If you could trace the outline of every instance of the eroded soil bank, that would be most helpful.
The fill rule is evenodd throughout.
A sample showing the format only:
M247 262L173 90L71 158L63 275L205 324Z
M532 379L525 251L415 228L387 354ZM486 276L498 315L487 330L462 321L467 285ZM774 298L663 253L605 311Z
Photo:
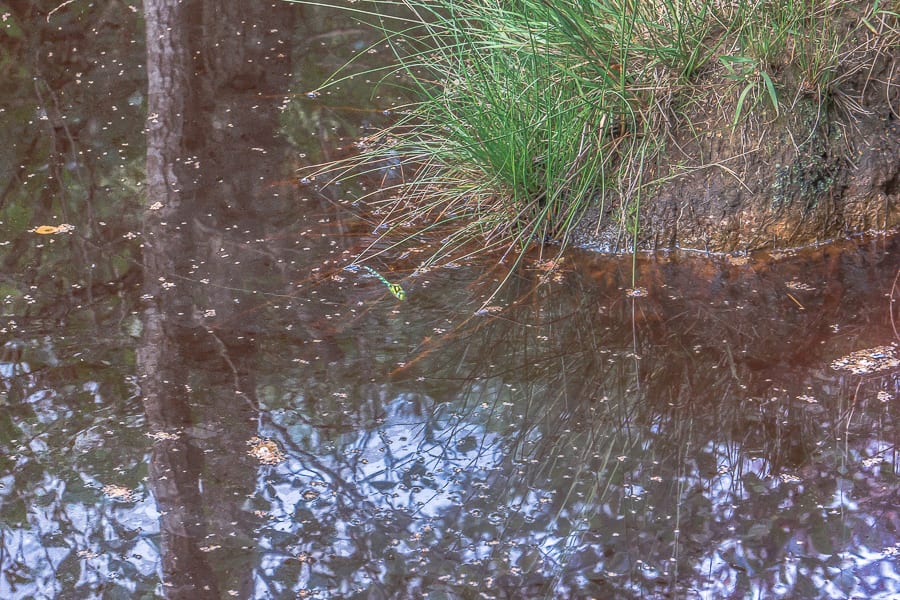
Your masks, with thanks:
M637 246L646 250L685 248L724 252L797 247L863 232L891 230L900 224L900 52L895 44L889 52L873 58L873 68L845 75L831 98L823 99L804 93L802 81L793 81L789 65L784 65L781 114L766 110L737 127L732 127L737 98L694 106L676 126L655 163L647 168L645 181L659 181L640 200ZM634 247L624 223L633 222L636 204L610 198L602 209L591 209L576 230L575 244L607 252Z

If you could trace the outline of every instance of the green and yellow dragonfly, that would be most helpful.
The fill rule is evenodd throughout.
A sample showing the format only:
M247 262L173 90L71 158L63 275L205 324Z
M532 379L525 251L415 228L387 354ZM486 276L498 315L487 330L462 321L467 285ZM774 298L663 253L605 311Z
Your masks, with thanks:
M406 297L406 293L400 285L389 281L374 269L366 265L349 265L343 269L353 272L357 272L361 268L365 270L385 284L392 295L402 302Z

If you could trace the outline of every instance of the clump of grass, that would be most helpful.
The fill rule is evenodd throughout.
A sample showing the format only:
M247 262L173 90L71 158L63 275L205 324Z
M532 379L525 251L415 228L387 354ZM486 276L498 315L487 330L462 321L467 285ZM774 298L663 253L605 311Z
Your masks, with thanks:
M665 147L670 131L686 119L683 108L703 99L732 108L734 126L749 118L776 118L783 102L780 75L798 54L800 92L814 91L823 100L836 89L842 59L853 54L853 33L871 31L886 48L897 41L897 11L866 3L849 28L835 17L841 6L824 0L467 0L380 0L344 7L383 30L398 63L383 72L382 83L402 86L413 99L393 126L358 142L358 156L322 167L324 180L383 169L385 163L397 166L372 201L383 220L381 231L409 231L401 242L422 232L447 227L450 232L421 266L457 259L473 251L500 248L519 256L529 245L555 239L563 249L587 207L615 202L613 215L627 238L636 241L640 214L638 203L646 186L646 168ZM401 3L406 15L389 14Z
M390 182L380 190L386 222L420 223L425 228L453 225L439 250L426 263L459 257L473 239L487 240L482 248L525 248L534 240L565 238L588 204L606 187L604 180L613 153L601 150L612 142L617 124L612 114L623 104L619 95L585 86L589 79L571 77L567 70L574 67L551 35L553 10L539 2L423 2L407 0L410 17L380 20L400 65L383 80L391 80L398 74L417 99L394 126L358 143L361 154L350 161L351 166L380 165L400 159L404 173L414 172L414 176ZM348 164L331 164L327 170L343 175Z

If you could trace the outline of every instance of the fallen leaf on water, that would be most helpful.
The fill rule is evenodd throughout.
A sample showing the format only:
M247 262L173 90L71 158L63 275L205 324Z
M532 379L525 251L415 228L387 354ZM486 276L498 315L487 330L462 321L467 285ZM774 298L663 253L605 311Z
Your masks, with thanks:
M61 233L66 233L73 230L75 226L68 224L62 224L57 226L45 225L41 225L29 231L41 235L47 235Z
M258 460L261 464L270 465L275 465L285 461L285 455L275 442L269 439L263 439L255 436L246 442L251 448L246 452L251 456Z
M111 499L126 502L132 502L136 500L136 495L134 491L123 486L113 484L103 485L102 493Z

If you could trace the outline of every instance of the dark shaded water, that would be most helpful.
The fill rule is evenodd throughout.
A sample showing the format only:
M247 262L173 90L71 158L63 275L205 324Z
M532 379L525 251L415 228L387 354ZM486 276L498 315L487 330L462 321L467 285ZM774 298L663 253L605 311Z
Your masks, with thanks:
M743 263L686 255L636 261L618 259L573 252L551 273L535 256L484 310L503 272L486 261L418 275L413 257L387 253L372 264L410 294L399 304L377 280L341 270L370 241L373 225L341 208L353 191L321 193L296 185L296 167L326 158L381 119L395 98L368 99L368 86L312 101L303 93L376 38L335 13L291 4L146 2L100 4L72 3L45 20L55 3L9 9L4 18L1 133L3 350L0 378L0 598L850 598L894 598L899 596L898 368L855 374L831 364L853 352L893 344L899 239L877 239L779 257L761 255ZM74 225L71 231L39 236L35 226ZM870 362L890 366L892 347Z

